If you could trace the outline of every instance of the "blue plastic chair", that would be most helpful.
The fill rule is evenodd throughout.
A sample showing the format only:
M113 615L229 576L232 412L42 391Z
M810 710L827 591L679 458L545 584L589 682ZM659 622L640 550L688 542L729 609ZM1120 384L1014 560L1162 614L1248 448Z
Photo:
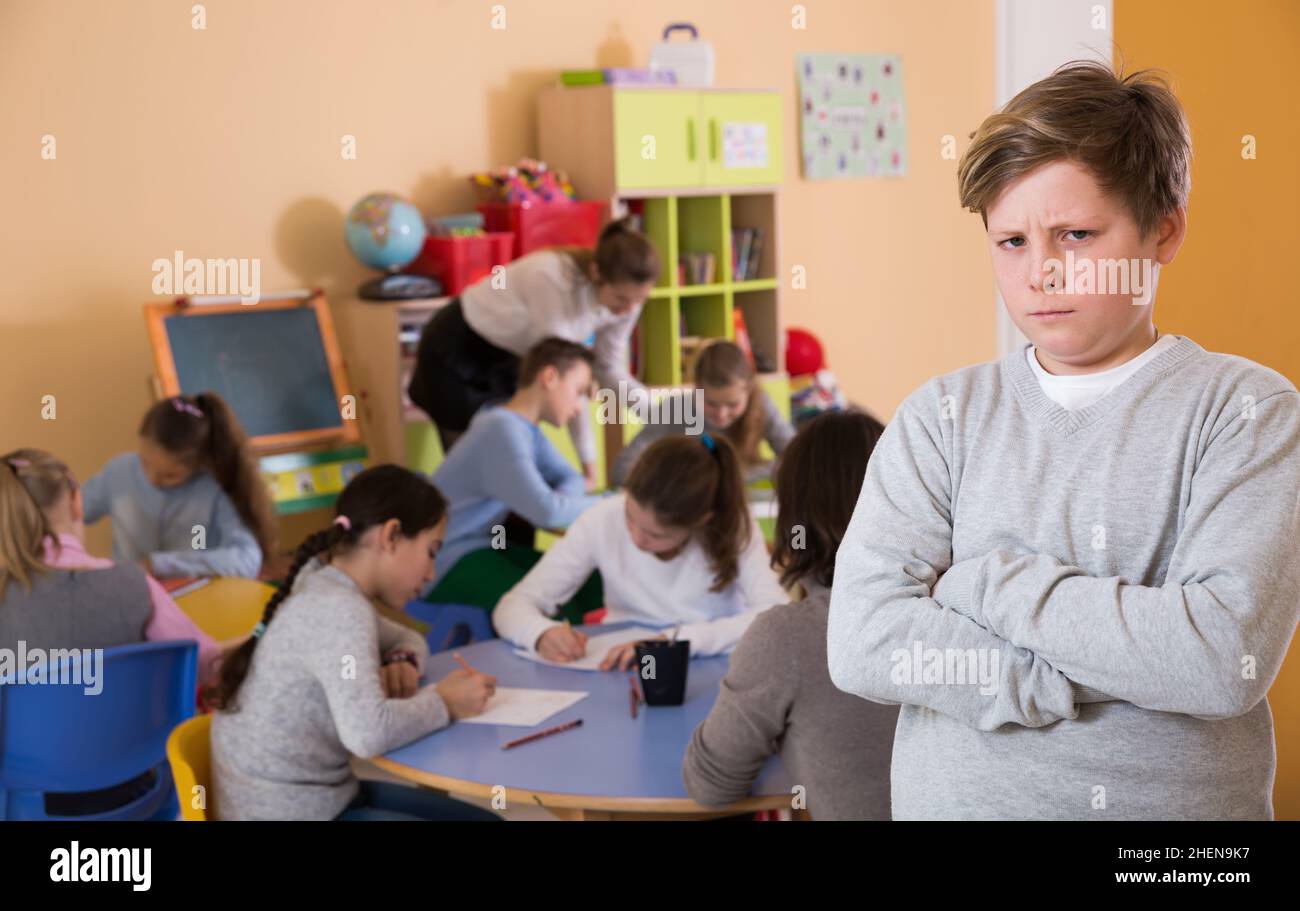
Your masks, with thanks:
M171 730L195 712L198 649L193 641L138 643L104 650L98 693L88 695L85 684L27 683L28 669L0 681L0 820L175 820L179 811L165 745ZM144 793L122 806L99 813L71 816L49 811L47 797L59 805L68 794L107 790L151 772L155 774ZM76 680L81 657L75 654L58 663L59 680ZM53 667L45 665L45 681L52 680Z
M476 605L433 603L414 599L406 605L406 612L415 619L428 624L431 628L426 638L431 653L462 647L471 643L495 638L488 611Z

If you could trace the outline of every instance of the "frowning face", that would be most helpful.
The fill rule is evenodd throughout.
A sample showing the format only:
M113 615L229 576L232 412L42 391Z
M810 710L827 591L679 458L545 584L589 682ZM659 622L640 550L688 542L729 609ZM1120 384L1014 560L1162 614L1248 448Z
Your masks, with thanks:
M1144 237L1126 205L1104 191L1090 171L1074 161L1054 161L1013 181L987 210L988 232L996 281L1013 323L1037 346L1039 360L1050 373L1091 373L1123 363L1148 346L1153 339L1152 313L1159 266L1172 261L1185 231L1185 216L1180 209ZM1087 266L1086 260L1092 261L1095 279L1089 289L1066 274L1066 265L1073 262L1075 277ZM1118 266L1122 260L1129 271L1125 282L1116 282Z

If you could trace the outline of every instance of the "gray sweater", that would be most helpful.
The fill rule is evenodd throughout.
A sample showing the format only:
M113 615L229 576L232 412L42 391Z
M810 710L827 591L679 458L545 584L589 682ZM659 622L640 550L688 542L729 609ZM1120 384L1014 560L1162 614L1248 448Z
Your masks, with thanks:
M399 647L419 654L422 669L429 650L419 634L380 616L346 573L313 560L300 572L290 596L281 604L254 652L250 670L238 694L236 711L216 713L211 727L212 803L217 819L281 819L330 820L339 814L355 796L359 787L349 768L349 755L366 758L387 752L449 724L448 708L432 686L425 686L410 698L386 699L379 678L381 655Z
M1242 358L1212 353L1184 337L1088 408L1068 412L1043 395L1021 349L1002 360L935 378L905 400L873 454L850 528L838 554L828 629L829 668L836 686L875 701L902 703L891 773L894 818L1173 819L1270 818L1275 751L1267 692L1279 669L1300 612L1300 397L1287 378Z
M688 429L684 408L679 403L684 395L694 395L694 390L675 390L669 394L669 400L660 404L660 416L669 416L678 419L667 423L647 424L615 458L610 471L610 484L623 487L639 455L654 442L668 436L685 434ZM761 401L764 412L762 436L778 457L796 433L766 392L761 392ZM774 468L771 462L752 466L747 470L747 480L752 481L768 477ZM702 413L692 413L702 423L704 431L716 436L725 432L705 419Z
M53 568L35 574L30 591L14 578L9 578L0 602L0 648L17 651L17 642L24 641L26 649L84 649L107 648L144 641L146 627L152 615L152 604L144 570L137 564L121 564L106 569L74 570Z
M711 713L695 731L685 757L682 779L692 799L707 806L725 805L748 795L768 756L777 752L796 786L802 786L806 809L817 820L890 820L890 759L899 709L862 700L836 689L827 671L826 634L830 590L807 579L805 599L769 610L757 617L735 649Z

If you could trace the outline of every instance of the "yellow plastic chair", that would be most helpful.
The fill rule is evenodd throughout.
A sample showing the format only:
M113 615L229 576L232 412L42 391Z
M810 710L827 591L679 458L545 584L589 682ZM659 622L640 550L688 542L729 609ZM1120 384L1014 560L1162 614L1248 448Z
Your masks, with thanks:
M176 727L168 737L166 751L176 788L182 819L186 821L208 821L206 806L211 795L210 778L210 751L209 736L212 715L198 715L187 720Z
M260 620L266 603L276 590L273 586L257 580L234 577L221 577L212 579L201 587L176 599L178 605L195 623L199 628L218 641L249 635Z

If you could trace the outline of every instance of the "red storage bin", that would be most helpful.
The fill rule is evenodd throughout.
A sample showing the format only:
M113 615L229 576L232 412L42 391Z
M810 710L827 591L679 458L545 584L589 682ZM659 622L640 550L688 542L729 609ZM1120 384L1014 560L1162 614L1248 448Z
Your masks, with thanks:
M507 264L511 261L515 235L509 232L490 232L480 236L427 236L421 253L403 272L435 277L443 287L443 293L449 296L458 294L465 288L490 274L494 266Z
M569 245L595 247L605 215L606 204L598 201L574 201L569 203L534 204L530 203L481 203L476 208L484 216L486 231L510 231L515 235L514 257L517 258L544 247Z

